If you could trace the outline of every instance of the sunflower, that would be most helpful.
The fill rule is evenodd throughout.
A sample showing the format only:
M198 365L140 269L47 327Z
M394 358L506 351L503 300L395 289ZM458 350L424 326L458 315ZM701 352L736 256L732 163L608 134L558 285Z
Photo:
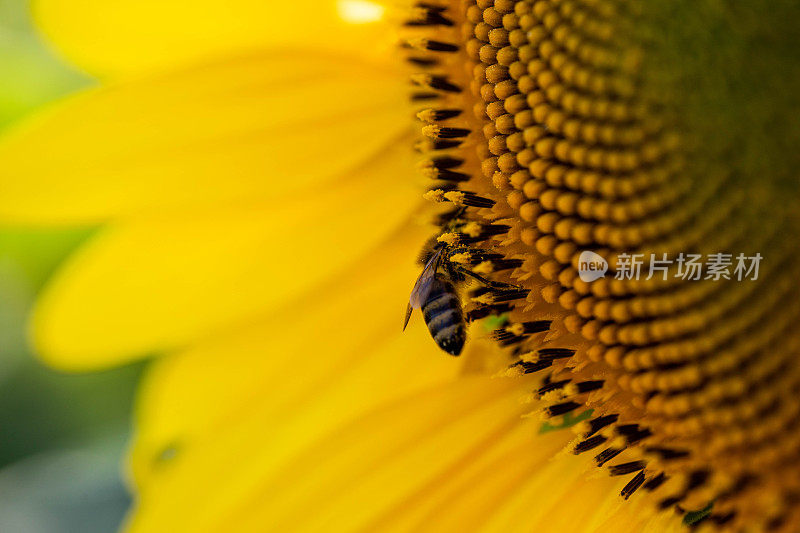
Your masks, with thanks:
M691 525L726 530L797 530L800 462L798 335L796 150L797 128L785 110L796 110L797 58L792 34L798 9L783 1L770 11L712 1L641 2L634 0L441 0L388 3L359 0L318 0L300 10L285 2L103 2L40 0L35 9L41 28L67 58L105 81L101 86L64 101L7 133L0 144L3 182L0 222L18 224L101 225L96 235L61 268L37 303L31 326L33 342L44 361L70 371L97 369L158 353L141 387L127 472L137 499L126 526L129 531L315 531L320 530L667 531ZM731 270L691 280L682 261L655 271L657 260L684 254L731 262ZM736 279L732 263L734 254L765 259L750 280ZM399 319L413 280L423 273L410 301L424 312L402 334ZM611 275L588 281L581 276L583 253L602 259ZM649 277L629 275L636 256ZM459 360L439 353L461 354L466 322L473 324Z

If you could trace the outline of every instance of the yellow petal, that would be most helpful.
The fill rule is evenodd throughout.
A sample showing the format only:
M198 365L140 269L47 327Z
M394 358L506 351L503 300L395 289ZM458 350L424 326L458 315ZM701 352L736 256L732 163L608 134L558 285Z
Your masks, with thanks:
M202 205L224 205L239 202L280 201L351 171L374 153L385 149L409 128L406 88L395 73L351 58L319 54L288 53L241 56L163 76L96 89L66 101L0 138L0 222L38 224L98 222L106 218Z
M225 1L195 0L38 0L34 4L34 13L39 26L67 58L90 72L102 75L119 75L188 63L241 49L270 47L313 47L370 54L390 49L394 44L386 20L385 2L373 0L318 0L304 3L301 10L295 3L258 0L231 0Z
M130 525L130 531L167 531L178 526L184 531L318 531L322 528L345 532L369 525L375 518L419 489L456 471L521 423L522 407L518 398L525 380L477 378L462 378L446 387L439 386L372 411L342 429L322 437L310 448L302 437L296 447L297 437L279 422L276 426L271 415L257 408L237 423L181 450L163 469L163 473L140 494L139 503ZM377 379L388 389L391 383L400 383L406 372L393 377ZM298 425L291 410L283 414L290 428ZM296 457L283 451L287 444ZM390 374L394 367L388 364L385 373ZM369 405L371 396L360 397ZM335 412L339 404L334 404L329 411ZM324 394L319 400L326 405Z
M534 472L511 494L495 507L481 529L492 532L504 532L553 531L558 533L643 532L657 531L666 533L681 522L672 515L656 515L653 500L647 498L647 491L641 490L634 494L632 501L626 501L620 496L620 492L633 476L609 477L607 470L598 470L591 453L575 457L564 449L548 463Z
M641 492L633 496L632 501L622 504L618 502L615 512L609 515L603 523L592 529L592 533L617 533L621 531L672 533L685 533L692 530L684 524L681 516L677 515L673 509L669 509L657 512L654 498L649 498ZM700 531L708 531L701 528Z
M411 212L418 206L418 194L410 181L412 161L404 141L343 181L296 198L292 202L257 205L247 208L191 213L176 217L154 217L121 222L103 231L67 262L42 293L33 316L33 337L40 354L51 364L68 369L83 369L112 365L145 353L183 346L199 338L213 336L241 322L252 319L302 294L307 299L317 298L320 283L347 268L362 269L374 259L368 255L380 242L407 222ZM394 261L412 260L395 254Z
M566 434L539 436L535 434L536 425L519 423L495 439L435 482L416 490L412 497L397 501L388 512L381 513L373 520L369 529L400 533L410 531L476 531L484 529L484 525L505 500L513 496L528 481L536 477L563 447L570 436ZM520 516L517 525L522 530L531 531L531 524Z
M163 453L199 439L213 438L213 434L249 413L257 403L273 422L288 415L297 420L302 412L310 422L305 426L312 437L388 396L398 396L453 376L460 366L453 358L441 356L420 319L413 322L405 333L401 333L399 321L418 267L410 261L398 261L414 243L424 239L421 231L412 231L376 249L366 263L334 279L311 298L302 298L252 326L157 361L146 377L137 409L137 435L132 454L133 475L139 486L147 484Z

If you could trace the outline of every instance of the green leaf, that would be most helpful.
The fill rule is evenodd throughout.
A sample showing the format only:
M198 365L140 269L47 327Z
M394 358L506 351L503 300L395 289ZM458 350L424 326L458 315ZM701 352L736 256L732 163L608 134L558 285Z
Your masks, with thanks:
M700 510L692 511L687 512L683 519L683 523L690 526L696 524L710 515L714 504L713 500L707 506Z
M509 318L507 313L500 315L492 315L486 318L481 322L486 331L492 331L501 327L508 323Z
M585 420L589 419L592 415L593 411L591 408L576 415L569 413L563 415L561 424L555 425L551 424L548 420L543 423L539 430L539 434L547 433L551 431L565 429L573 426Z

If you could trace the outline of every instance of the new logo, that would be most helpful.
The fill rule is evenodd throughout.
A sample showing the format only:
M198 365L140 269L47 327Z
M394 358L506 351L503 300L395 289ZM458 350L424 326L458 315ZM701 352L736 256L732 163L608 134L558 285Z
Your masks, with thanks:
M605 276L605 275L608 270L608 263L605 258L591 251L583 251L579 257L579 269L578 271L580 279L585 282L591 282Z

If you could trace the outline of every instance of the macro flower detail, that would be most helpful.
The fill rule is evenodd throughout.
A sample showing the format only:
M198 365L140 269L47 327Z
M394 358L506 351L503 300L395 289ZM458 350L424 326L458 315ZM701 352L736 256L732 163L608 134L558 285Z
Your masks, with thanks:
M418 68L412 100L428 105L418 113L424 140L417 146L429 156L421 167L434 182L425 198L452 206L436 215L441 230L425 248L442 255L439 278L478 279L463 297L469 320L492 316L506 321L492 335L510 356L509 373L545 375L534 394L546 402L541 414L551 422L567 414L590 412L591 416L576 428L581 438L570 446L575 454L592 454L597 465L629 480L620 493L624 499L641 490L651 493L655 507L683 512L714 505L705 522L735 531L747 527L792 531L798 527L799 408L800 374L797 367L798 270L791 239L795 237L796 219L779 191L716 158L694 124L683 116L690 104L659 76L676 65L647 64L661 59L658 40L659 12L636 1L570 0L480 0L473 2L422 4L407 26L426 28L407 38L408 60ZM623 274L630 257L665 257L687 251L725 259L724 250L765 254L762 278L742 283L712 264L708 276L698 281L666 276L636 279ZM623 273L587 282L578 276L580 257L587 250L610 263L610 271Z
M305 531L670 532L695 527L718 531L796 531L800 526L800 366L796 362L800 292L797 250L798 162L797 94L796 7L777 1L768 11L720 0L316 0L310 3L198 0L139 1L37 0L35 10L40 27L64 56L102 81L3 134L0 140L0 223L99 227L48 281L31 315L31 340L44 362L69 372L101 369L153 355L140 387L125 474L135 501L123 528L130 532ZM739 280L734 272L737 256L760 259L758 274ZM684 275L689 263L664 258L710 258L702 276Z

